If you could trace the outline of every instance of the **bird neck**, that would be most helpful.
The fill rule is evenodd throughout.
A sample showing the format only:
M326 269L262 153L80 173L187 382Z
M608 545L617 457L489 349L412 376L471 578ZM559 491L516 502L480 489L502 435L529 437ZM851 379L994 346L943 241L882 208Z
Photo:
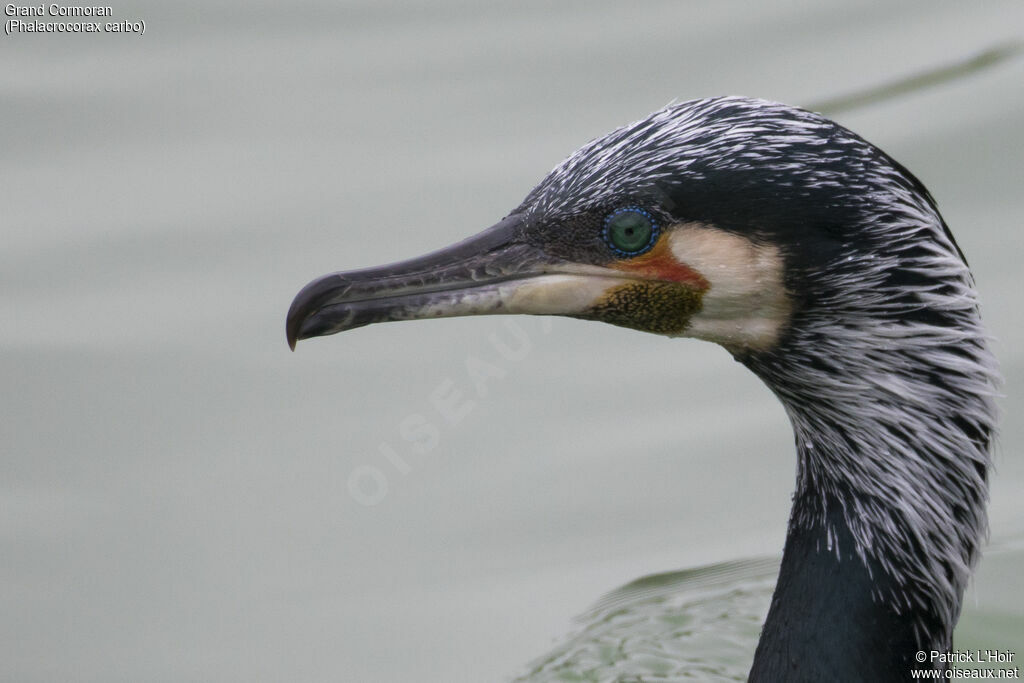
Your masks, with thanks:
M797 483L779 579L752 669L751 680L830 680L849 677L867 680L906 680L918 650L949 650L965 588L985 531L989 450L996 418L994 402L995 365L981 336L940 339L934 327L923 345L910 327L886 348L825 348L807 338L771 357L744 359L781 399L793 424L798 454Z
M856 540L838 498L831 496L822 499L804 490L795 499L778 580L750 674L750 681L907 680L912 668L927 668L913 659L917 651L928 648L921 641L922 626L931 631L942 630L933 609L909 609L877 596L891 594L901 589L876 558L855 555Z

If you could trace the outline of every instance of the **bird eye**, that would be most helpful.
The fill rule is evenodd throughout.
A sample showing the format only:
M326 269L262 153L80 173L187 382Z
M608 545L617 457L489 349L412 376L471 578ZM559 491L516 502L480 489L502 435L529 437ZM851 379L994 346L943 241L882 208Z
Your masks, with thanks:
M658 229L651 215L644 209L631 206L617 209L606 217L604 227L604 238L609 247L620 256L635 256L648 250L654 243L658 235Z

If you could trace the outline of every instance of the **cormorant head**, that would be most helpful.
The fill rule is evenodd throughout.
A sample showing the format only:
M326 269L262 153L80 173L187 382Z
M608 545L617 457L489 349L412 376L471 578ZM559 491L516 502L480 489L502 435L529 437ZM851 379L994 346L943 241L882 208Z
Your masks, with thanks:
M798 490L791 529L827 529L814 543L846 558L853 551L875 575L877 593L922 615L914 623L923 645L946 647L984 526L989 447L997 419L993 397L998 375L981 323L971 273L927 190L901 165L854 133L814 113L766 101L728 97L674 104L585 145L550 172L507 217L480 234L439 252L393 265L328 275L310 283L296 297L286 318L288 343L384 321L496 313L554 314L594 320L670 336L690 336L721 343L763 379L784 404L795 429L798 454ZM848 529L855 547L839 548L834 524Z
M685 335L715 341L741 356L776 349L791 327L795 315L827 305L835 312L852 291L850 274L899 279L900 260L878 258L902 248L889 229L903 215L933 211L926 190L898 164L851 132L818 115L791 107L748 98L726 97L675 104L585 145L554 169L506 218L478 235L430 255L377 268L331 274L311 282L295 298L287 319L288 343L377 322L449 316L502 313L553 314L589 319L671 336ZM950 237L946 253L956 254Z

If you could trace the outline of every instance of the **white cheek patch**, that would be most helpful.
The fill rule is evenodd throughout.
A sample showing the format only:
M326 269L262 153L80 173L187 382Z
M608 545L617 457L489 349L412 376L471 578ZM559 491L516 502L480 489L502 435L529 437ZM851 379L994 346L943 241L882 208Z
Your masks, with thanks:
M702 275L711 286L703 295L701 311L692 317L684 335L719 343L731 351L766 350L775 345L789 321L792 308L791 300L784 286L784 266L782 257L776 245L755 243L744 237L700 224L682 224L670 227L667 236L672 253L677 259Z

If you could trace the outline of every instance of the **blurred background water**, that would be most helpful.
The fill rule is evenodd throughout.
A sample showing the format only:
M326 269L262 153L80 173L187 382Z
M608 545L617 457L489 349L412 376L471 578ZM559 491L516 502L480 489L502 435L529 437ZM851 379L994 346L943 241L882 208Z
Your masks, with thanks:
M654 337L582 321L480 318L369 327L287 351L282 323L293 294L315 275L413 256L472 234L503 216L556 163L580 144L676 99L739 93L807 105L963 58L1020 34L1024 8L1017 0L971 3L901 2L477 3L448 0L431 3L126 2L113 6L114 19L145 19L146 35L17 35L0 37L0 158L4 211L0 252L0 449L0 679L9 681L504 680L549 648L606 591L647 574L780 553L795 470L791 432L780 405L758 381L713 345ZM1020 650L1024 641L1022 403L1024 324L1020 302L1024 61L1016 59L971 76L836 116L912 169L931 188L973 267L1006 379L1003 432L992 489L990 549L968 593L959 644ZM454 422L437 410L437 396L459 391L466 411ZM499 369L481 389L466 368L482 362ZM414 423L431 427L430 442L409 443L402 432Z

